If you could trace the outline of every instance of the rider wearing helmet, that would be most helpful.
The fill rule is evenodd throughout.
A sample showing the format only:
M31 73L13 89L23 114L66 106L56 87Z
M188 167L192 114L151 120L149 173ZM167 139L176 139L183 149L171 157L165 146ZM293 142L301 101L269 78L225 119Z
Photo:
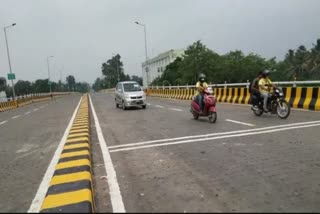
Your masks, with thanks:
M196 84L196 89L197 87L198 94L197 96L200 109L200 113L204 112L203 111L204 105L203 107L204 93L205 89L207 89L208 85L205 81L206 76L205 75L201 73L199 76L199 80Z
M257 100L259 100L261 96L260 94L259 87L259 82L262 77L262 71L260 71L257 76L252 82L250 86L251 91L250 92L252 96L251 97L251 101L253 105L252 109L258 109L257 104Z
M270 71L268 70L264 70L262 73L262 77L259 81L259 89L261 96L264 100L264 105L263 107L265 112L267 112L268 111L267 106L267 102L269 94L270 88L274 86L269 78Z

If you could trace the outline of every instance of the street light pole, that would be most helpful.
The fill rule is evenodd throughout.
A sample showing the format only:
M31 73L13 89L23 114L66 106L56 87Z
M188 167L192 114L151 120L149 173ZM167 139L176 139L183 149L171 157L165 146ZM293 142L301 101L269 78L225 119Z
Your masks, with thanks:
M138 23L140 22L135 22L136 24L144 27L144 31L145 43L145 55L146 59L145 62L146 69L145 67L147 79L147 88L149 85L149 77L148 73L149 73L148 63L148 59L147 44L147 38L146 29L146 25L144 24Z
M8 60L10 72L10 74L12 74L12 70L10 56L9 50L7 37L6 33L6 29L8 28L16 25L16 23L13 23L13 24L9 26L5 26L4 29L5 38L7 51ZM14 84L13 79L11 79L13 94L13 99L14 101L16 97L15 92Z
M48 56L47 59L48 73L48 81L50 93L51 98L52 96L52 91L50 79L50 71L49 62L49 58L52 58L54 56Z

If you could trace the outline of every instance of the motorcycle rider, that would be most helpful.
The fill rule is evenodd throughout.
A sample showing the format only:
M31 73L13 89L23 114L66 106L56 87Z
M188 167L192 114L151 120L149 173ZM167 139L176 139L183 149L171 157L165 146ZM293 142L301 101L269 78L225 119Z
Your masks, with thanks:
M257 100L259 100L261 96L259 89L259 81L262 77L262 71L260 71L257 76L252 82L250 86L251 88L249 89L251 89L250 93L252 94L251 99L252 105L253 105L252 109L254 110L258 110L257 104Z
M199 75L199 80L196 84L196 88L198 92L197 99L199 104L200 110L200 114L204 113L203 112L204 104L203 106L204 94L205 89L209 88L208 87L208 85L205 81L205 77L206 78L205 74L200 73L202 74Z
M259 81L259 89L261 96L263 99L264 100L263 104L263 110L266 112L268 112L267 106L267 102L268 100L270 87L274 87L271 80L269 78L270 71L268 70L264 70L262 73L262 77Z

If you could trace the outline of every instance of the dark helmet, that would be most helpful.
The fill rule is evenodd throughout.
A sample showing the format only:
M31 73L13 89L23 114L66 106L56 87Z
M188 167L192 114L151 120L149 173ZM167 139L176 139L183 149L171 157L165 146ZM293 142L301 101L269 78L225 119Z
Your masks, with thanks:
M205 74L202 74L202 72L199 76L199 81L201 82L205 82L205 78L206 78Z
M268 76L270 73L270 71L266 69L266 71L265 69L262 73L263 76Z

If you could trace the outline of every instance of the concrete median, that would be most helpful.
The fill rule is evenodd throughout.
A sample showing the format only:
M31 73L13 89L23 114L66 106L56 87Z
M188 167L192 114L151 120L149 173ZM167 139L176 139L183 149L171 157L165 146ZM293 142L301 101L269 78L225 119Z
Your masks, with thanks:
M45 213L60 212L70 212L77 213L82 212L91 213L95 211L93 186L92 166L90 148L90 128L89 111L88 96L84 95L78 111L62 151L58 164L56 165L54 174L52 178L45 198L41 207L41 212Z

